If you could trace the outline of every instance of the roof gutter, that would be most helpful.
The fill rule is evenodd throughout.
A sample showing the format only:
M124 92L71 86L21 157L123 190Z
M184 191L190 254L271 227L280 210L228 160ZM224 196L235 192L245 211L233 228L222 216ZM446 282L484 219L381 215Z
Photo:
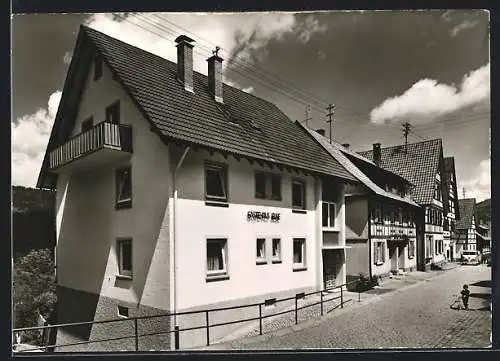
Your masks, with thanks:
M176 225L177 221L176 212L178 195L177 184L177 174L184 162L186 156L191 148L190 146L186 146L182 155L176 166L176 168L173 174L173 195L172 214L172 218L173 237L172 241L173 253L172 267L173 287L173 295L172 299L173 303L174 319L174 326L177 326L177 280L176 273L177 265L176 258L177 260L176 247L177 229Z

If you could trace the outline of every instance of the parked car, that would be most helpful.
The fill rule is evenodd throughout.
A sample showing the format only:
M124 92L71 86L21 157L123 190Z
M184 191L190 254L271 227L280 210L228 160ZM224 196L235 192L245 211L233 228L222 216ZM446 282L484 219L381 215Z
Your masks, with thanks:
M464 264L472 264L477 265L481 263L481 253L478 251L467 251L467 250L462 252L461 263Z

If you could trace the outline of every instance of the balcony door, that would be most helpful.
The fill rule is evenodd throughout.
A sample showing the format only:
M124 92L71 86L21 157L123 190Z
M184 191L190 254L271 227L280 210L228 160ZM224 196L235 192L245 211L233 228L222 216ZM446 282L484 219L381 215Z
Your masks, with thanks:
M115 124L120 124L120 103L121 102L117 101L116 102L106 108L105 116L106 118L106 122L109 122Z

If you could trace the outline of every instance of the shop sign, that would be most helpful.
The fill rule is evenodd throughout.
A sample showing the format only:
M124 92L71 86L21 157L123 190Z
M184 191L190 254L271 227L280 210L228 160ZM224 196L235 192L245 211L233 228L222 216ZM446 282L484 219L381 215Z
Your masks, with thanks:
M280 220L280 213L261 212L259 211L248 211L247 214L247 221L254 221L267 222L278 223Z

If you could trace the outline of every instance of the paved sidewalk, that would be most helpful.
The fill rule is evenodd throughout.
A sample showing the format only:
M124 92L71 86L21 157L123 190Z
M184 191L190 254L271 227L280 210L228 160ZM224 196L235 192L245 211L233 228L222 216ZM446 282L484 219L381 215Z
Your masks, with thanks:
M322 318L319 304L302 309L298 311L298 325L295 324L295 316L294 307L264 309L263 316L273 314L287 310L291 312L273 317L265 318L262 325L263 335L259 335L260 326L258 321L252 323L223 338L212 341L212 345L207 347L202 347L202 349L217 349L222 344L249 338L265 338L270 336L270 334L284 334L312 326L322 322L327 318L335 317L351 310L377 301L383 299L385 294L392 294L439 276L456 267L456 264L447 264L443 270L424 272L417 271L408 273L401 276L394 276L383 281L380 285L369 291L361 293L344 291L343 296L344 302L349 301L345 303L343 308L340 308L340 290L328 294L324 293L324 312ZM309 296L302 300L299 299L298 308L320 302L320 294ZM331 299L335 300L326 301Z

